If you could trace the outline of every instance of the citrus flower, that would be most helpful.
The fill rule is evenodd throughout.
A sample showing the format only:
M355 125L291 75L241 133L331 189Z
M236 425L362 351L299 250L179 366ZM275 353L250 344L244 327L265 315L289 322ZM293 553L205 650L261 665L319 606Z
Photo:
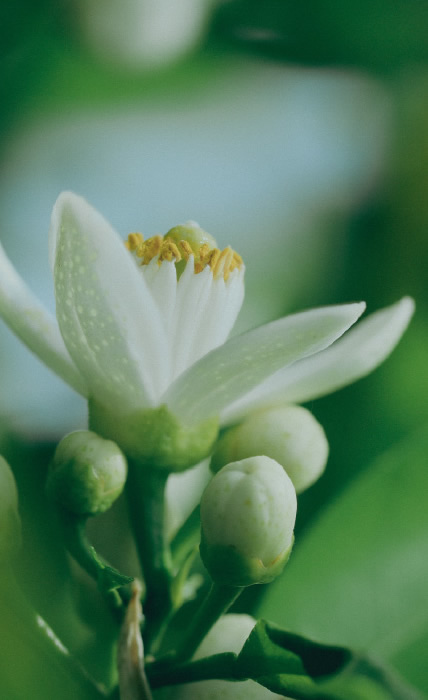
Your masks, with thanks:
M73 388L89 400L90 427L103 436L115 440L130 457L171 470L182 470L198 462L210 452L220 425L233 422L248 411L276 400L303 401L327 393L368 373L388 355L406 327L413 310L413 303L409 298L368 318L342 340L337 340L357 320L365 308L364 302L318 308L294 314L227 340L244 297L244 265L239 255L229 247L220 252L213 238L192 222L173 229L164 236L154 236L145 241L141 234L130 234L126 247L120 237L96 210L75 193L63 192L53 208L49 238L49 253L54 280L57 321L51 316L29 290L0 247L0 315L30 349Z

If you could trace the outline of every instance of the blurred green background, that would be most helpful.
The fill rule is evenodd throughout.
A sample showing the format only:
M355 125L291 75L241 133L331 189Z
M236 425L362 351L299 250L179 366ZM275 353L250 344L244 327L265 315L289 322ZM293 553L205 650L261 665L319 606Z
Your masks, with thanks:
M282 580L272 586L250 591L241 605L317 639L365 648L392 663L409 682L428 693L428 514L427 372L428 323L428 4L423 0L351 0L267 1L249 0L172 0L154 4L143 0L7 1L0 6L0 239L20 273L52 310L54 303L46 250L50 211L59 191L71 188L84 196L125 236L135 229L151 236L189 218L195 219L224 245L230 243L245 257L247 294L237 331L306 307L364 299L370 312L409 294L415 298L418 312L395 354L371 377L309 406L325 428L332 448L326 475L300 499L295 553ZM52 531L52 514L44 500L43 475L54 440L85 422L85 404L39 364L2 325L0 329L0 429L3 447L17 474L26 547L17 569L27 595L62 637L98 672L103 666L92 646L94 624L109 626L104 613L81 599L78 583L69 583L68 564Z

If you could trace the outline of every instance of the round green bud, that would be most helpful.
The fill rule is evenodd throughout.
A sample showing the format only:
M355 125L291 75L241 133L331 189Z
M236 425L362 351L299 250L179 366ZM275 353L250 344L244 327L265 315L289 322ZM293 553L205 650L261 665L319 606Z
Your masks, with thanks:
M18 498L15 480L11 470L8 464L4 458L0 456L0 562L5 562L19 549L21 542L21 523L18 511Z
M170 238L176 243L185 240L190 246L194 254L197 254L202 245L207 244L211 250L212 249L218 247L214 237L205 231L194 221L188 221L183 225L178 225L172 228L165 234L165 238Z
M294 484L297 493L304 491L320 477L326 466L329 449L328 442L322 427L311 413L303 407L294 405L287 405L268 409L252 414L239 425L228 430L217 444L211 463L211 469L215 472L231 461L262 454L272 458L282 465Z
M218 433L218 418L210 418L201 423L189 425L182 424L175 415L171 413L165 404L157 408L140 410L126 416L122 419L118 419L117 415L91 400L89 406L90 427L99 434L114 439L127 455L144 467L150 468L163 469L169 472L178 472L183 471L197 464L210 454Z
M214 477L204 492L201 503L201 557L213 580L221 585L246 586L257 583L266 583L274 579L282 570L291 552L297 504L294 486L281 465L265 455L246 459L226 465Z
M113 441L103 439L93 432L82 430L71 433L63 438L58 445L53 458L48 476L47 489L50 498L58 503L65 509L76 515L84 517L99 514L109 509L113 503L120 495L125 485L127 474L127 464L126 459L119 447Z

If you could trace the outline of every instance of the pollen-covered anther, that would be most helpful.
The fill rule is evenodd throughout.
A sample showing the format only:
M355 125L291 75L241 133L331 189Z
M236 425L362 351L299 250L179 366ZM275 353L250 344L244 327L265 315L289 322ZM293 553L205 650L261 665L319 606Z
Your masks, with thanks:
M182 257L180 252L176 244L172 240L168 239L164 239L162 244L158 262L160 264L163 260L172 261L174 257L176 262L180 261Z
M207 260L207 264L211 267L212 271L214 269L221 254L221 251L216 248L211 250Z
M125 243L126 248L130 251L139 254L143 247L144 243L144 239L142 233L130 233L126 242Z
M189 243L185 240L180 240L178 244L180 250L183 258L187 261L192 254L193 256L193 251Z
M150 238L144 243L143 248L141 252L143 254L139 257L142 257L142 265L148 265L152 259L160 254L163 241L163 236L158 234Z
M206 243L200 247L195 259L195 264L194 268L195 274L202 272L205 268L208 262L208 258L211 251L210 250L209 245Z
M222 251L206 242L198 247L192 247L186 239L174 240L169 236L155 235L145 241L141 233L130 233L125 244L126 248L140 259L140 265L147 265L156 257L159 265L164 261L173 262L188 261L192 255L194 259L194 273L199 274L208 266L210 267L214 278L223 277L226 282L232 271L242 266L243 262L241 256L229 246Z
M222 250L219 256L213 269L213 275L215 278L222 275L226 281L228 278L230 273L230 269L233 259L233 251L229 245L228 247Z

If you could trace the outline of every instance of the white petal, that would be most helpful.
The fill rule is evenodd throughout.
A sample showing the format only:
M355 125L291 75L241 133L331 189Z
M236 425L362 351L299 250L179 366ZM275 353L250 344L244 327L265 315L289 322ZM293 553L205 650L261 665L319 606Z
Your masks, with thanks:
M144 280L120 238L98 212L83 199L72 193L64 192L58 199L53 211L50 234L51 255L55 256L54 271L58 322L68 350L88 383L92 395L103 403L115 402L118 408L140 407L154 403L160 392L166 345L158 310Z
M176 302L177 286L177 276L174 262L164 261L159 265L156 258L151 261L149 265L139 266L139 272L143 275L154 300L157 305L166 334L170 327L174 312Z
M195 275L192 255L178 281L174 262L163 261L160 266L155 258L149 265L139 266L139 271L144 277L160 312L169 347L171 371L169 377L164 372L165 388L183 372L208 352L225 342L235 321L244 297L243 269L233 271L226 283L222 276L214 280L210 267L206 267L201 273Z
M17 336L52 370L79 393L86 396L88 391L84 380L70 358L62 338L56 321L36 298L13 267L0 243L0 315Z
M175 381L164 398L172 410L185 421L201 420L212 415L219 415L224 408L248 392L277 370L298 360L324 349L333 342L356 321L365 308L365 303L353 304L320 308L289 316L229 340L226 344L208 354Z
M195 348L193 363L207 353L225 342L234 325L244 299L244 267L234 270L226 282L221 276L213 281L210 297L199 332L198 344Z
M199 274L195 275L193 256L188 259L185 269L178 282L177 299L172 335L174 352L173 379L177 377L196 361L195 347L200 336L200 327L209 306L213 281L211 270L208 266Z
M157 306L159 315L164 330L165 338L165 346L164 351L167 358L164 362L163 370L161 378L162 383L159 386L159 394L166 390L169 385L172 381L175 350L175 346L172 335L172 327L174 324L174 316L176 303L177 289L177 276L174 262L163 261L161 265L158 264L158 258L154 258L148 265L138 266L139 273L143 276L148 287Z
M317 355L303 360L276 373L256 389L225 411L223 424L230 424L240 419L251 410L281 402L304 402L315 399L341 388L368 374L384 361L392 351L406 329L414 310L414 301L406 297L397 303L371 315L330 347Z

